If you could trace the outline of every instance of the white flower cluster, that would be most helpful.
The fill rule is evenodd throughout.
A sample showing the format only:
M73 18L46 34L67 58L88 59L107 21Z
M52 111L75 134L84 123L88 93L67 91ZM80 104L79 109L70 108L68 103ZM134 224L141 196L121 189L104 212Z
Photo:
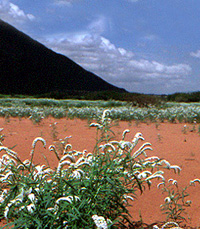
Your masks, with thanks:
M93 215L92 218L94 222L97 227L97 229L108 229L108 223L113 223L109 220L106 221L104 217L96 215Z
M24 190L24 188L21 188L19 194L6 205L4 212L4 217L7 218L11 207L14 206L19 206L24 200L27 197L28 200L27 200L29 204L25 204L19 208L19 212L20 211L26 208L28 211L29 212L32 214L36 208L35 205L36 201L37 203L37 198L36 198L34 193L31 191L33 191L32 188L27 189L29 190Z

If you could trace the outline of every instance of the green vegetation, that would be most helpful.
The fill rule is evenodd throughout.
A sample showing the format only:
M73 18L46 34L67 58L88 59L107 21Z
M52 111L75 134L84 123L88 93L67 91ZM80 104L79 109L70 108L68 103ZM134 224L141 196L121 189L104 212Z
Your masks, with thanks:
M195 102L200 102L200 91L196 92L186 93L175 93L167 96L167 100L169 101L180 102L188 102L186 103Z
M118 101L112 100L107 101L99 100L95 101L89 100L72 100L68 99L64 100L60 100L44 98L13 98L7 97L9 98L0 98L0 107L62 107L66 108L73 107L80 107L78 108L85 107L114 107L125 106L129 103L125 102Z
M92 120L98 120L98 117L100 117L105 109L109 109L111 118L117 120L131 121L132 120L143 122L149 121L152 122L162 122L167 121L172 122L177 122L200 123L200 103L176 103L174 102L162 103L156 106L155 105L141 106L133 106L132 102L110 100L106 101L100 100L93 101L87 100L60 100L52 99L20 98L0 98L0 117L7 117L5 118L14 117L22 117L29 118L35 122L39 122L44 118L51 116L55 118L76 118Z
M192 202L186 198L189 196L189 195L186 190L187 190L188 186L187 186L183 188L179 188L178 183L176 180L170 179L165 184L165 182L158 184L160 185L158 186L163 185L162 190L163 193L167 193L167 197L164 200L164 204L163 204L160 206L162 211L167 215L166 220L174 221L179 222L186 221L188 220L184 217L187 217L187 210L186 212L187 207L190 207Z
M32 96L16 95L0 95L0 98L21 98L25 99L30 98L34 99L35 98L40 98L38 99L44 98L48 100L59 99L64 101L69 100L74 100L99 101L122 101L130 103L135 106L146 107L149 105L159 105L166 100L164 96L148 95L136 93L132 93L109 91L90 92L86 91L67 91L64 93L58 92L54 92L46 94Z
M71 90L69 91L61 92L55 91L50 93L35 95L36 96L20 95L15 94L11 95L0 94L0 98L48 98L52 99L73 100L99 100L110 101L108 100L122 101L131 102L134 106L136 105L141 107L143 106L147 106L151 105L158 106L166 102L189 103L200 103L200 91L195 92L181 93L175 93L167 95L153 95L149 94L133 93L126 92L106 91L91 92L85 91L75 91Z

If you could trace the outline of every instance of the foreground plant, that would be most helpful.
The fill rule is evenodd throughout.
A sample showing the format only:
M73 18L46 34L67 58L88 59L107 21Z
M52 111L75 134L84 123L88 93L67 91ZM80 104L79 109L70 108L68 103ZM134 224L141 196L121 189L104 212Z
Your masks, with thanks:
M200 183L200 180L198 179L191 180L189 185L184 187L185 188L179 187L177 180L171 179L169 179L168 182L162 182L157 185L158 188L162 187L162 191L163 193L167 193L167 197L164 200L164 204L160 205L160 207L164 214L166 214L166 219L167 223L165 223L162 227L162 228L166 228L169 224L173 224L177 226L175 228L180 228L177 225L183 222L187 222L187 220L191 220L186 210L189 207L191 207L192 201L188 199L189 194L186 190L191 186L195 186L196 183ZM154 228L158 228L155 224Z
M174 221L180 223L184 221L187 221L185 217L186 213L186 208L191 206L191 201L186 198L189 196L189 195L187 191L188 186L187 186L183 188L179 188L177 180L169 179L167 184L164 182L159 184L158 187L161 185L163 185L162 190L163 193L167 193L167 197L165 198L164 202L165 203L160 206L162 211L167 215L166 220Z
M71 228L75 229L100 228L104 229L109 228L126 228L128 224L131 224L130 217L128 210L131 201L135 199L138 192L143 193L145 186L151 186L153 180L158 179L165 180L162 169L168 169L181 170L178 166L172 165L167 161L159 158L155 156L147 157L147 151L151 150L151 143L146 143L135 149L139 141L143 141L144 139L141 133L137 133L131 141L124 140L129 130L125 130L120 141L113 139L114 135L110 128L113 123L109 117L110 112L105 110L99 123L93 123L90 125L97 128L97 142L93 153L75 151L70 144L65 141L66 144L61 153L54 145L49 146L50 153L55 153L59 163L55 169L50 168L44 165L34 165L33 162L36 145L38 141L42 142L45 148L47 142L42 138L36 138L33 142L30 160L21 161L16 152L4 146L0 146L0 151L5 152L0 160L0 213L2 218L6 218L14 228L27 228L31 229L40 228Z

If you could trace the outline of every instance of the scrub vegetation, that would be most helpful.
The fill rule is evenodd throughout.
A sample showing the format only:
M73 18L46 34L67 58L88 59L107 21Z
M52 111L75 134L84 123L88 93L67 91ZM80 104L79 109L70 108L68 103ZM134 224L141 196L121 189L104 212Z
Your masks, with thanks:
M141 106L138 104L135 105L131 102L123 101L107 100L109 101L97 100L93 101L87 100L60 100L52 99L20 98L0 98L0 117L16 117L23 118L21 117L29 118L35 122L39 122L42 119L51 116L55 118L76 118L92 120L97 120L103 113L104 109L109 109L111 119L115 119L120 120L129 121L133 120L143 122L151 121L152 122L162 122L167 121L172 122L185 122L189 123L200 122L200 103L179 103L171 102L161 103L156 105L148 104L148 106Z

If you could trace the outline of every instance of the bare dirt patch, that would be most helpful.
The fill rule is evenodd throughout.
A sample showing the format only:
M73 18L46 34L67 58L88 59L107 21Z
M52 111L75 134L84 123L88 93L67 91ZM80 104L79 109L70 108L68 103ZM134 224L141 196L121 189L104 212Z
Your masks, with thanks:
M183 123L164 123L158 124L154 123L148 124L149 123L120 122L113 129L116 135L116 139L120 139L123 130L128 129L131 131L127 136L127 140L131 140L137 132L141 132L143 135L146 141L152 144L153 151L148 151L148 156L157 156L160 158L164 158L172 164L175 164L180 166L182 170L180 175L174 174L173 171L166 171L166 179L170 178L177 179L179 186L184 187L189 184L190 180L197 178L200 178L200 136L198 132L198 126L194 126L193 124L186 124L185 128ZM36 147L36 153L34 156L34 162L40 164L47 164L43 155L47 158L51 167L57 166L57 160L54 154L48 150L48 146L52 144L58 144L59 139L63 139L67 136L72 136L68 142L72 144L73 149L81 151L85 149L92 151L95 145L96 132L95 128L89 128L89 122L77 119L72 120L66 119L56 119L50 118L42 120L39 124L34 124L30 119L24 119L12 118L8 119L0 118L0 128L4 128L3 133L5 136L4 145L16 151L22 160L29 159L32 142L36 137L43 137L47 143L47 147L45 150L40 142ZM150 224L159 221L165 221L165 216L161 213L159 205L163 203L166 196L162 194L160 190L157 189L157 184L155 181L149 191L147 188L141 196L138 192L138 198L133 203L133 207L130 208L130 213L134 222L142 218L145 223ZM191 226L196 228L200 228L200 219L199 215L200 209L200 184L196 184L196 187L189 187L188 191L190 195L188 199L192 200L192 205L187 211L190 221L187 222L187 226Z

